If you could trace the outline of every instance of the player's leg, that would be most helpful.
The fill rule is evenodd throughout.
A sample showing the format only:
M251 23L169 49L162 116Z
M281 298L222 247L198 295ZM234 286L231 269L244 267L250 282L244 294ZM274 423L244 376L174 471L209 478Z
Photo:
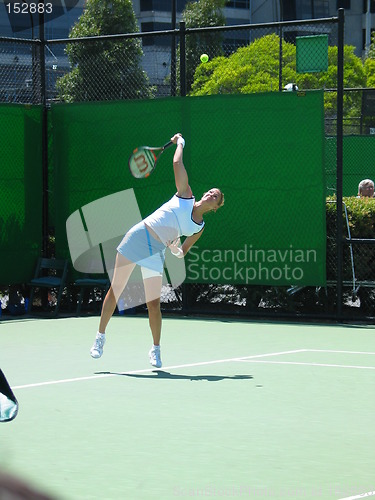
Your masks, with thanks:
M105 340L105 331L109 321L115 310L117 301L126 285L135 266L135 263L127 259L119 253L117 253L114 272L110 287L103 302L99 326L95 341L90 351L92 358L98 358L102 356Z
M103 302L103 304L99 326L99 333L105 333L107 325L115 310L117 302L129 279L131 274L136 264L127 259L119 253L117 253L114 271L110 287Z
M162 322L162 316L160 306L160 301L162 282L162 276L161 274L145 278L144 279L144 283L146 302L149 319L149 324L153 340L153 345L149 353L150 363L157 368L161 368L162 364L161 359L160 345Z
M153 339L154 346L160 345L161 332L162 318L160 307L160 298L162 282L162 277L160 276L144 279L145 294L146 298L146 303L148 311L149 319L149 323Z

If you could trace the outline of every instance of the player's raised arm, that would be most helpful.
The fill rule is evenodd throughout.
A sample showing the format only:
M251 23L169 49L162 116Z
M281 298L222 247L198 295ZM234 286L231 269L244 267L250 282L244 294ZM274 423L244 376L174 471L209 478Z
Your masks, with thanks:
M176 133L171 139L172 142L177 145L173 160L173 166L177 191L177 195L184 198L190 198L192 195L192 191L189 185L188 181L188 177L183 161L183 150L185 143L185 141L180 133Z

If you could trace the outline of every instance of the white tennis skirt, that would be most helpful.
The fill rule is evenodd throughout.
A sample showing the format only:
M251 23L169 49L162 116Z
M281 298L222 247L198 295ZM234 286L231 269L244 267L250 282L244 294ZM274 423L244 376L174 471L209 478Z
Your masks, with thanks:
M143 277L151 277L155 275L163 274L163 270L165 257L165 245L161 242L155 239L148 231L143 221L132 227L126 234L118 246L117 251L126 258L131 261L142 267L142 271Z

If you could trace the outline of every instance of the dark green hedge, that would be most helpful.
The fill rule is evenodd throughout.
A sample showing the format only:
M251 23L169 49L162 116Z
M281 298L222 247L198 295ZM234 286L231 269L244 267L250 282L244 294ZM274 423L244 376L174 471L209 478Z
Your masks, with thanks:
M347 217L343 209L344 236L348 237L350 231L351 238L356 238L375 239L375 199L351 197L344 197L343 200L347 213ZM355 276L357 280L375 280L375 245L359 245L353 244L352 248L354 264ZM327 205L327 275L328 279L335 279L336 271L336 205L334 198L327 198ZM352 280L352 268L350 246L344 244L344 278ZM349 231L346 226L349 224Z

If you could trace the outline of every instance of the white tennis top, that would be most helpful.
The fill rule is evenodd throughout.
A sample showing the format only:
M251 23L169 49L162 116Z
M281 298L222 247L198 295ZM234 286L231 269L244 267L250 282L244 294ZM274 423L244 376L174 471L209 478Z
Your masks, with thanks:
M144 219L144 223L151 228L165 245L181 236L190 236L202 230L204 226L204 221L198 223L193 220L192 215L195 199L194 197L190 198L182 198L174 195L171 199L150 215Z

